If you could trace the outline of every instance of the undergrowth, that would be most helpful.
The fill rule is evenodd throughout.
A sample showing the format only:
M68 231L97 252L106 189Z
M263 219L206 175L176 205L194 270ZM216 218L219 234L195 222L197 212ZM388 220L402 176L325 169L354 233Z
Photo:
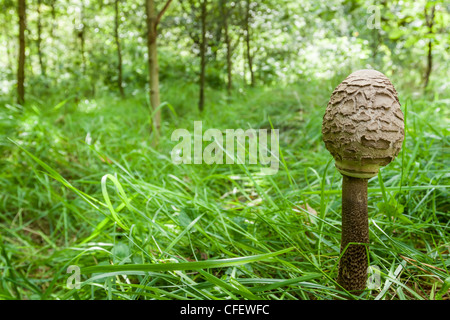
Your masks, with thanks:
M63 98L50 102L32 101L24 108L6 102L1 112L0 227L1 231L0 278L0 299L347 299L355 297L339 288L335 282L339 258L340 232L341 177L321 139L322 118L329 95L337 82L311 85L294 85L282 88L259 88L235 93L230 97L220 91L209 91L204 115L197 112L195 86L181 85L162 89L167 103L163 108L161 140L157 148L152 148L148 102L144 92L122 99L107 94L87 99ZM360 299L449 299L450 236L448 135L449 117L448 100L438 96L417 98L404 93L399 94L406 120L406 138L400 155L369 182L370 265L380 273L380 282L361 295ZM203 129L278 128L280 133L280 168L276 175L259 175L260 165L174 165L169 154L176 143L170 140L174 129L183 128L193 132L193 120L203 120ZM80 289L69 289L67 267L77 265L82 272Z

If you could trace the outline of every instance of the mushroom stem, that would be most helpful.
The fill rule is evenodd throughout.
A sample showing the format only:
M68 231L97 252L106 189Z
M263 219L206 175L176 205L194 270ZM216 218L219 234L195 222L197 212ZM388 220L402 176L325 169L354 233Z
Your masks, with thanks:
M367 257L367 250L365 244L369 243L368 215L367 202L367 193L368 179L362 178L357 178L343 175L342 192L342 221L341 258L339 263L338 284L348 291L355 294L360 294L366 288L368 262ZM362 244L353 244L355 243L364 243Z

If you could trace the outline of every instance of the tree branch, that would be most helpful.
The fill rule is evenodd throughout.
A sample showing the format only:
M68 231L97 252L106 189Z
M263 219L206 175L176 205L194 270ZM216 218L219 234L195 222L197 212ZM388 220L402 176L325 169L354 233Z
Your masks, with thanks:
M155 28L158 25L161 19L165 12L168 8L172 1L173 0L167 0L167 2L166 2L164 7L163 8L159 13L156 18L155 24Z

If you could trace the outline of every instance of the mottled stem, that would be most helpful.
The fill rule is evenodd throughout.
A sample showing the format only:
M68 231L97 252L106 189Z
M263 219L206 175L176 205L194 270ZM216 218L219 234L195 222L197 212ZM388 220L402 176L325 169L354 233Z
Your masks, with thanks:
M350 177L343 174L342 195L342 228L341 251L342 256L339 263L339 272L337 282L345 289L355 294L359 294L366 288L367 272L368 264L366 246L362 244L348 244L351 243L363 243L368 244L369 240L367 198L367 186L368 179Z

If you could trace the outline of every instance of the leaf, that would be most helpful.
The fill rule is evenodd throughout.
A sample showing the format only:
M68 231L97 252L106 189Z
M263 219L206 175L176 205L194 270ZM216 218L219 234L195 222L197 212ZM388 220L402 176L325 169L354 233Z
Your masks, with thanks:
M317 219L317 211L311 207L307 202L306 205L300 205L293 208L295 212L302 212L308 214L308 218L310 222L315 224Z
M131 262L130 257L129 259L130 253L130 248L124 243L120 242L116 244L115 244L111 251L113 255L113 260L114 264Z
M116 189L125 205L128 206L130 201L126 195L124 190L123 188L117 179L117 178L110 174L107 174L102 177L101 182L101 186L102 192L105 202L109 209L113 220L123 229L128 231L129 227L125 225L119 217L111 202L107 189L106 184L108 179L112 181L116 187Z
M242 285L236 281L235 281L231 284L228 283L204 271L200 270L200 273L210 282L226 290L242 296L250 300L260 300L261 298L255 295ZM232 279L230 279L230 282L232 282Z
M127 265L116 265L100 266L100 265L83 268L81 270L81 274L108 272L131 271L151 271L155 272L170 271L179 271L226 267L259 261L262 261L288 252L294 249L293 247L270 253L235 258L212 260L200 261L196 262L174 263L143 264Z
M442 300L442 296L449 293L450 285L450 277L447 277L442 285L441 289L440 289L436 295L436 300Z
M74 97L76 96L73 95L64 100L60 102L56 105L53 107L53 111L55 111L59 109L65 105L68 101Z
M388 217L395 217L404 222L412 225L412 221L408 219L405 215L403 215L404 210L404 206L399 203L398 202L395 198L391 197L388 202L381 202L377 204L378 207L380 211L381 212L385 213Z
M179 220L180 226L181 226L185 228L194 220L194 217L198 217L199 215L198 210L197 210L193 208L185 207L186 208L182 208L179 214Z

